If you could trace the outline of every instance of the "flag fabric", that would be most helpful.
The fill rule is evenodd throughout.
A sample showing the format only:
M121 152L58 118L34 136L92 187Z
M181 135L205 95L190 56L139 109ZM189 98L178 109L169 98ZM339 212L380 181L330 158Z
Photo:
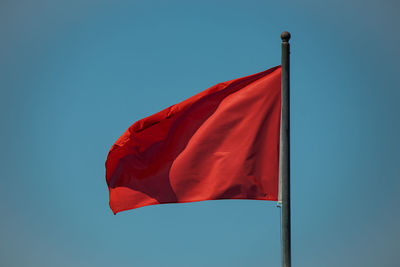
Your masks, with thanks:
M218 84L182 102L136 122L117 140L110 150L106 162L106 179L109 189L109 202L113 213L150 205L168 203L181 203L208 200L229 199L278 200L279 147L281 106L281 66L252 75Z

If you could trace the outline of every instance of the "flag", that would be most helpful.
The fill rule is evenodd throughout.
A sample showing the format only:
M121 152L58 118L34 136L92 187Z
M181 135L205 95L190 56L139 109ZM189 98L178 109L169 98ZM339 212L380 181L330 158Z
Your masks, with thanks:
M280 124L281 108L281 67L278 66L259 73L218 84L184 101L134 123L115 143L110 150L106 162L106 179L109 190L109 204L114 213L150 205L169 203L181 203L208 200L229 199L278 200L278 188Z

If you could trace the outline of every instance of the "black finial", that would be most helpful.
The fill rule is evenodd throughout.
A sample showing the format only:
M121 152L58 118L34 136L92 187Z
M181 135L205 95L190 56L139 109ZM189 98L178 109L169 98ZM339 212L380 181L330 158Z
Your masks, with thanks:
M285 31L281 33L281 36L282 42L288 42L291 37L291 34L287 31Z

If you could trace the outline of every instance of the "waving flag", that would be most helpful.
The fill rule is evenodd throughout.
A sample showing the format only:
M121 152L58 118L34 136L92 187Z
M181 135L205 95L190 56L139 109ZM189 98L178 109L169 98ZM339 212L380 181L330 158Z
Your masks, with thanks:
M106 162L106 179L109 189L110 206L114 213L150 205L168 203L178 203L222 199L237 199L278 200L279 145L280 135L281 100L281 66L252 75L218 84L182 102L136 122L118 139L109 152Z

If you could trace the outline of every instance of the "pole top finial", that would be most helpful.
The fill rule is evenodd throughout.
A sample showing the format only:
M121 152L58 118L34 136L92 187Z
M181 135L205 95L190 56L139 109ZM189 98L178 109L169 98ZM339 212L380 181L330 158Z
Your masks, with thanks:
M282 42L288 42L291 37L291 34L287 31L285 31L281 33L281 36Z

